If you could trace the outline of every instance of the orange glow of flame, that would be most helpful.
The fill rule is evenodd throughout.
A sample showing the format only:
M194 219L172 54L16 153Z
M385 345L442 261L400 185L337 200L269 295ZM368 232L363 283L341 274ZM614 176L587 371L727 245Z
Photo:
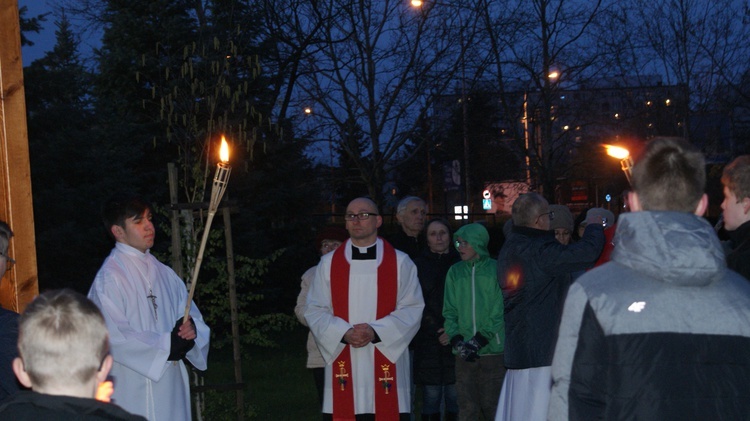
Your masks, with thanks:
M111 402L111 396L113 393L113 383L110 381L106 381L100 383L97 388L96 394L95 396L96 400L103 402Z
M522 272L521 268L517 265L516 265L508 269L506 275L505 284L502 289L516 290L521 286L522 282Z
M628 158L630 154L628 150L624 148L611 145L603 145L607 150L608 155L618 159L623 159Z
M220 150L220 160L224 163L228 162L229 158L229 149L228 144L224 136L222 136Z

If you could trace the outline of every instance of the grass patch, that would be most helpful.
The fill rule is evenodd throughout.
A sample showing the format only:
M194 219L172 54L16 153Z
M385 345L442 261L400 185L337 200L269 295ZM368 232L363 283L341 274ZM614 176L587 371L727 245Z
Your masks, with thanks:
M320 420L320 410L317 400L317 396L311 372L305 367L307 355L305 349L307 329L301 326L291 331L278 334L274 338L279 347L273 348L249 347L242 358L242 367L244 384L245 419L272 420ZM229 390L212 390L205 393L205 408L202 419L213 421L236 421L236 392ZM232 351L229 347L221 350L211 350L208 367L205 376L205 385L224 385L234 383L234 372Z

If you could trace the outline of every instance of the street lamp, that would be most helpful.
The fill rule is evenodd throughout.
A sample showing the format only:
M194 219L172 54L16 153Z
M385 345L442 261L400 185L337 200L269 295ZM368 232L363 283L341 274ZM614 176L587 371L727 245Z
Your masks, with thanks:
M552 116L550 114L551 101L549 99L549 95L550 85L558 80L560 76L560 70L549 70L546 77L543 82L542 98L543 105L541 110L536 105L533 110L535 118L534 123L534 143L533 147L537 158L541 166L545 166L541 159L546 155L543 150L545 143L551 140L551 128L550 124ZM531 189L532 182L531 167L531 145L529 122L530 117L529 112L529 91L528 86L524 89L523 100L523 115L522 119L523 123L524 143L525 150L526 178L527 185ZM537 184L544 188L544 182L539 180L541 172L537 176ZM546 127L550 127L549 131Z
M622 169L626 176L628 183L632 185L631 179L632 173L633 161L628 150L624 148L616 146L610 145L603 145L606 149L608 155L617 159L620 159Z
M469 206L470 210L473 208L471 194L469 170L469 151L468 118L468 103L465 79L466 79L465 52L463 21L460 11L456 15L458 19L460 28L459 33L459 39L461 50L460 54L461 76L461 96L462 118L463 146L463 166L465 197L465 203ZM421 0L411 0L410 5L415 8L421 8L425 3ZM435 1L433 4L437 4Z

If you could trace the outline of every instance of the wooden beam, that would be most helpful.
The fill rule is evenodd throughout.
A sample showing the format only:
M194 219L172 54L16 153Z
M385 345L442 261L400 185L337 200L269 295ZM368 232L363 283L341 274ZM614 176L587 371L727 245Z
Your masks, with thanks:
M21 51L19 17L17 0L0 0L0 218L10 225L15 234L10 243L9 255L18 262L9 273L4 274L0 286L0 305L5 308L20 312L38 293L38 277L36 256L28 139L23 72Z

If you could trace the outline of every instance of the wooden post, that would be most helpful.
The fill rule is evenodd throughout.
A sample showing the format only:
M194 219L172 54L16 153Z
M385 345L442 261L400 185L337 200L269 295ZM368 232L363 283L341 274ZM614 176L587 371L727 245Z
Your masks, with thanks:
M236 384L243 384L242 375L241 352L240 346L239 329L235 275L232 235L231 230L230 207L226 205L223 209L224 226L227 257L227 270L231 317L231 325L233 341L233 351L235 378ZM240 388L236 390L236 403L238 411L237 416L238 421L244 420L244 390Z
M15 235L10 243L9 254L18 262L9 273L0 274L3 278L0 284L0 305L5 308L20 312L38 293L38 281L31 186L29 153L22 60L21 51L19 17L17 0L0 0L0 217L10 225Z

